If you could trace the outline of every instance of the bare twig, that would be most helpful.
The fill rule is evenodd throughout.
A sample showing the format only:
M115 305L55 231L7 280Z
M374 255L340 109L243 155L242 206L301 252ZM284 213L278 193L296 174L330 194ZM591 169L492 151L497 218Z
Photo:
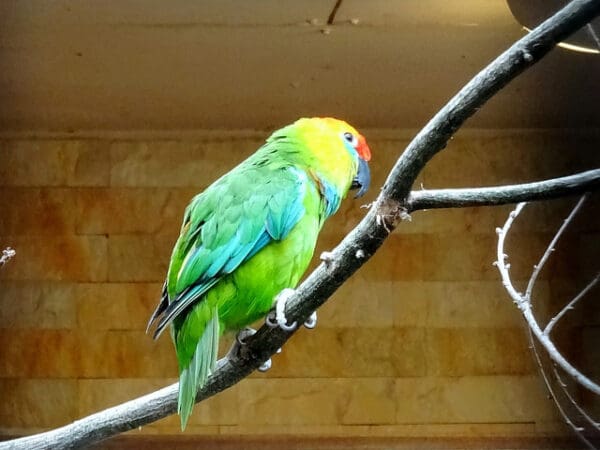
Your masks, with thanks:
M503 284L509 294L521 311L529 326L535 336L548 353L551 359L555 362L567 373L575 380L584 387L597 395L600 395L600 387L590 379L580 372L568 362L556 347L554 343L544 333L538 324L532 312L530 301L526 296L515 289L512 283L509 273L510 264L506 262L508 258L504 250L505 239L512 224L524 207L526 203L520 203L515 210L511 212L505 224L501 229L497 229L498 234L497 259L496 264L500 273ZM569 215L571 221L573 216Z
M2 256L0 256L0 267L6 264L10 259L16 255L16 251L10 247L8 247L2 251Z
M598 273L585 287L581 292L577 295L555 316L551 319L543 330L544 334L549 336L553 328L558 322L566 313L574 308L575 304L585 297L588 293L600 280L600 273Z
M554 389L552 381L544 367L539 353L536 347L536 342L533 334L531 328L529 328L529 338L531 343L531 347L541 375L546 385L547 389L564 421L568 424L581 441L585 443L590 449L594 449L594 446L583 433L583 430L574 423L558 398ZM560 384L561 388L563 385L561 382ZM566 389L564 389L565 393Z
M501 55L469 82L423 129L409 145L390 173L379 197L364 219L344 239L332 252L333 264L321 264L298 288L288 301L285 313L290 321L304 322L314 310L321 306L332 293L376 252L396 224L392 211L397 211L399 218L403 212L402 207L389 209L389 205L403 205L416 178L427 162L444 147L454 132L491 97L522 72L537 62L559 42L584 25L600 13L600 0L573 0L551 18L543 23ZM149 395L106 410L52 431L0 444L0 448L37 449L56 449L75 448L91 444L116 434L152 422L175 412L177 401L177 385L173 385ZM205 399L231 386L244 378L278 350L293 333L273 328L263 327L247 341L246 352L238 358L221 360L217 369L197 396L197 401Z
M505 186L477 188L427 190L420 190L412 191L407 201L407 208L409 212L425 209L448 208L482 206L499 205L526 201L543 200L582 193L600 186L600 169L595 169L568 176L537 182Z
M575 216L580 210L586 200L589 196L589 194L584 194L579 200L568 216L563 222L561 226L547 247L540 260L534 267L534 269L527 285L525 296L525 300L531 304L531 295L538 277L550 256L555 250L556 245L558 241L573 220Z
M552 370L558 384L561 388L565 397L569 400L570 404L574 407L579 415L585 419L587 423L595 429L600 431L600 423L596 422L576 401L571 394L567 388L567 386L560 375L556 366L552 366Z
M559 411L565 421L588 447L595 448L593 444L584 433L586 429L577 423L582 421L570 415L566 407L584 419L586 424L596 430L600 430L600 425L578 404L563 381L556 366L560 367L565 373L578 383L596 395L600 395L600 387L568 362L552 342L550 334L553 328L566 313L573 309L574 305L587 295L600 278L598 273L580 292L549 321L543 331L532 311L532 295L536 281L542 269L553 252L559 239L572 222L575 216L581 209L589 194L585 194L579 200L559 229L544 252L539 262L534 267L526 288L525 293L516 292L509 275L508 257L504 250L506 237L513 223L524 207L526 203L520 203L515 210L511 212L504 226L498 230L497 265L501 275L504 286L523 314L528 326L532 350L547 388ZM545 368L537 348L537 342L544 350L549 359L552 366L552 373ZM568 401L565 407L561 399ZM559 399L558 393L563 394ZM558 392L554 387L558 386Z

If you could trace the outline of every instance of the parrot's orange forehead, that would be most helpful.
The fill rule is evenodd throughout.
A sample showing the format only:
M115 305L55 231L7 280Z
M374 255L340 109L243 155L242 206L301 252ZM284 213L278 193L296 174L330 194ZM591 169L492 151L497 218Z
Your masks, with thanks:
M338 134L342 134L346 132L352 133L356 137L358 142L355 148L360 157L365 161L369 161L371 157L371 152L366 140L356 129L346 122L342 120L330 117L316 117L308 120L318 121L321 125Z

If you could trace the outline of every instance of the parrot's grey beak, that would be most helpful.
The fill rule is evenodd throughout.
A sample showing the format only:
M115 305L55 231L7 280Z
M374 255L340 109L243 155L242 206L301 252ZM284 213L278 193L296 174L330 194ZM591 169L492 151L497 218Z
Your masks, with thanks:
M352 182L351 189L360 189L355 196L356 199L364 195L367 191L370 185L370 172L368 164L366 161L359 157L358 159L359 163L358 172L356 176Z

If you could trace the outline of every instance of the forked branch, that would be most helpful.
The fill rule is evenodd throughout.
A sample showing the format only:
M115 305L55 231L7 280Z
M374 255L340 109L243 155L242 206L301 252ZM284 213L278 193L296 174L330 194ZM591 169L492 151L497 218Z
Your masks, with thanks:
M600 0L573 0L557 13L520 40L492 62L455 95L415 137L393 168L377 200L366 216L331 253L333 263L320 265L298 288L288 301L285 313L290 321L304 322L314 310L320 306L363 264L376 252L406 211L408 198L415 179L430 159L445 147L452 134L490 98L521 73L541 59L558 43L583 26L600 13ZM177 384L151 394L92 415L56 430L0 444L0 449L55 449L76 448L94 443L119 433L150 423L175 412L177 403ZM197 395L197 402L205 399L231 386L247 376L281 347L293 333L277 328L273 329L263 326L255 335L248 339L245 354L236 359L223 359L205 386Z

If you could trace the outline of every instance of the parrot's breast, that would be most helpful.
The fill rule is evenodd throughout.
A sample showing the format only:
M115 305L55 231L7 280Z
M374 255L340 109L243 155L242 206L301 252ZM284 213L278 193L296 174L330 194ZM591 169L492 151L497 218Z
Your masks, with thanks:
M207 294L207 303L215 302L218 306L220 322L225 330L239 330L265 316L273 306L276 295L284 289L295 287L306 269L313 255L320 226L318 215L306 214L283 240L272 242L243 264L234 272L223 279Z

